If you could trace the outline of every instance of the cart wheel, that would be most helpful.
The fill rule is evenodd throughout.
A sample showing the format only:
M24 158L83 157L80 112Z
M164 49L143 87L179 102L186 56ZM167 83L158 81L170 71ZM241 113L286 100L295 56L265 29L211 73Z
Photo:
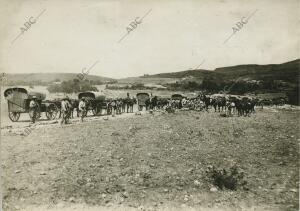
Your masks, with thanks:
M14 122L18 121L20 117L20 113L16 112L9 112L9 117L12 122Z
M96 107L92 109L92 112L94 116L99 115L100 114L101 116L101 108L97 107Z
M55 104L51 104L47 107L46 111L46 115L47 119L52 120L56 118L58 112L58 108Z

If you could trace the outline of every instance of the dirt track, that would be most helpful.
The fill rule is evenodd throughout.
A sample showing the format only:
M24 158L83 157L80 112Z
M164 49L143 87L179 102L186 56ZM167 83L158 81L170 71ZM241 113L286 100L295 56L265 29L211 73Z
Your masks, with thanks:
M20 209L30 211L47 209L54 210L143 210L254 210L295 210L299 207L298 200L299 154L298 147L299 137L297 120L300 111L291 111L263 110L250 117L221 118L218 113L210 113L190 111L183 111L172 114L163 114L159 113L138 115L125 115L105 121L102 116L81 124L74 123L62 127L57 124L38 126L27 136L17 135L7 129L2 137L2 145L4 192L4 204L7 211ZM227 168L235 163L245 173L249 190L228 191L224 190L211 191L212 185L207 177L206 170L209 165Z

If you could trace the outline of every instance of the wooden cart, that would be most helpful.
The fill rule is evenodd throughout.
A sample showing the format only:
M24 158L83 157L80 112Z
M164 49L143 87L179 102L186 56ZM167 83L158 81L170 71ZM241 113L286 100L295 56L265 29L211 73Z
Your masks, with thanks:
M37 118L40 118L42 112L45 112L47 119L51 120L56 118L57 114L59 110L56 105L56 104L50 101L45 101L46 95L42 93L38 92L29 91L24 88L16 87L12 87L14 88L9 88L4 91L4 96L6 99L8 103L8 115L11 121L15 122L19 120L21 112L22 113L29 113L30 116L29 107L30 101L32 100L33 96L35 96L37 101L38 106L37 113Z
M143 110L143 107L146 107L146 102L150 97L151 96L147 93L137 93L136 95L138 106L138 110L141 111Z
M82 92L78 94L78 100L79 100L84 97L86 100L87 107L87 111L91 111L95 116L97 115L101 115L103 109L107 109L107 105L106 101L105 96L98 92L94 92L90 91L91 92Z

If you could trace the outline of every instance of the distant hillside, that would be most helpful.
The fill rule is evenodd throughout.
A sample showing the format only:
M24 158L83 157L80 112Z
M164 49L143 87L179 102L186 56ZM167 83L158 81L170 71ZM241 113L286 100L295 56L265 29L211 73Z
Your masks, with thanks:
M206 70L198 69L200 70L189 70L177 72L166 73L162 73L153 75L149 75L137 77L133 77L121 79L118 80L119 83L147 83L159 84L174 83L177 81L186 80L192 81L193 80L203 80L203 78L210 76L216 76L216 74L214 71Z
M224 67L216 68L214 71L201 69L195 70L187 70L178 72L164 73L159 74L136 77L126 78L118 80L121 83L142 83L146 82L150 83L154 83L158 81L163 81L166 83L174 83L174 80L179 81L183 79L189 79L193 81L197 81L201 82L205 78L212 78L215 80L221 80L230 81L238 79L245 80L280 80L295 84L299 82L300 63L300 59L281 64L277 64L259 65L254 64L233 66L228 67Z
M145 75L140 77L130 78L118 80L118 83L139 84L140 86L144 84L159 84L169 90L178 91L182 91L186 90L191 91L204 91L208 93L214 93L223 92L225 91L234 94L238 94L253 93L257 94L270 93L278 93L287 95L289 99L289 103L299 105L299 83L300 59L280 64L271 64L263 65L251 64L217 68L212 71L200 69L198 70L187 70L178 72L164 73L152 75Z
M227 79L231 79L240 77L246 79L263 80L267 79L271 80L281 80L296 83L298 83L299 78L300 66L300 59L299 59L285 63L280 64L258 65L241 65L228 67L216 68L215 71L218 74L220 74Z
M177 72L165 73L157 74L153 75L143 76L140 78L180 78L191 77L199 78L204 77L215 73L212 71L200 69L197 70L189 70Z
M28 84L31 83L34 85L41 84L46 84L50 83L54 81L65 81L74 79L78 78L76 73L29 73L25 74L8 74L6 75L8 83L13 84L17 84L20 82ZM86 75L85 78L89 80L105 82L108 81L113 81L114 79L99 76L91 75Z

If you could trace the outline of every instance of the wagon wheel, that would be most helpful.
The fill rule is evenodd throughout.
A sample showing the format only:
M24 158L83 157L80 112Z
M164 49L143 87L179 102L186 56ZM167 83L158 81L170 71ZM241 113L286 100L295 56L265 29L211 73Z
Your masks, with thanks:
M92 112L94 116L99 115L100 114L101 116L101 107L96 106L96 107L92 109Z
M18 121L20 117L20 113L16 112L9 112L9 117L12 122L14 122Z
M59 110L57 106L55 104L51 104L47 107L46 111L46 115L47 119L51 120L55 119Z

